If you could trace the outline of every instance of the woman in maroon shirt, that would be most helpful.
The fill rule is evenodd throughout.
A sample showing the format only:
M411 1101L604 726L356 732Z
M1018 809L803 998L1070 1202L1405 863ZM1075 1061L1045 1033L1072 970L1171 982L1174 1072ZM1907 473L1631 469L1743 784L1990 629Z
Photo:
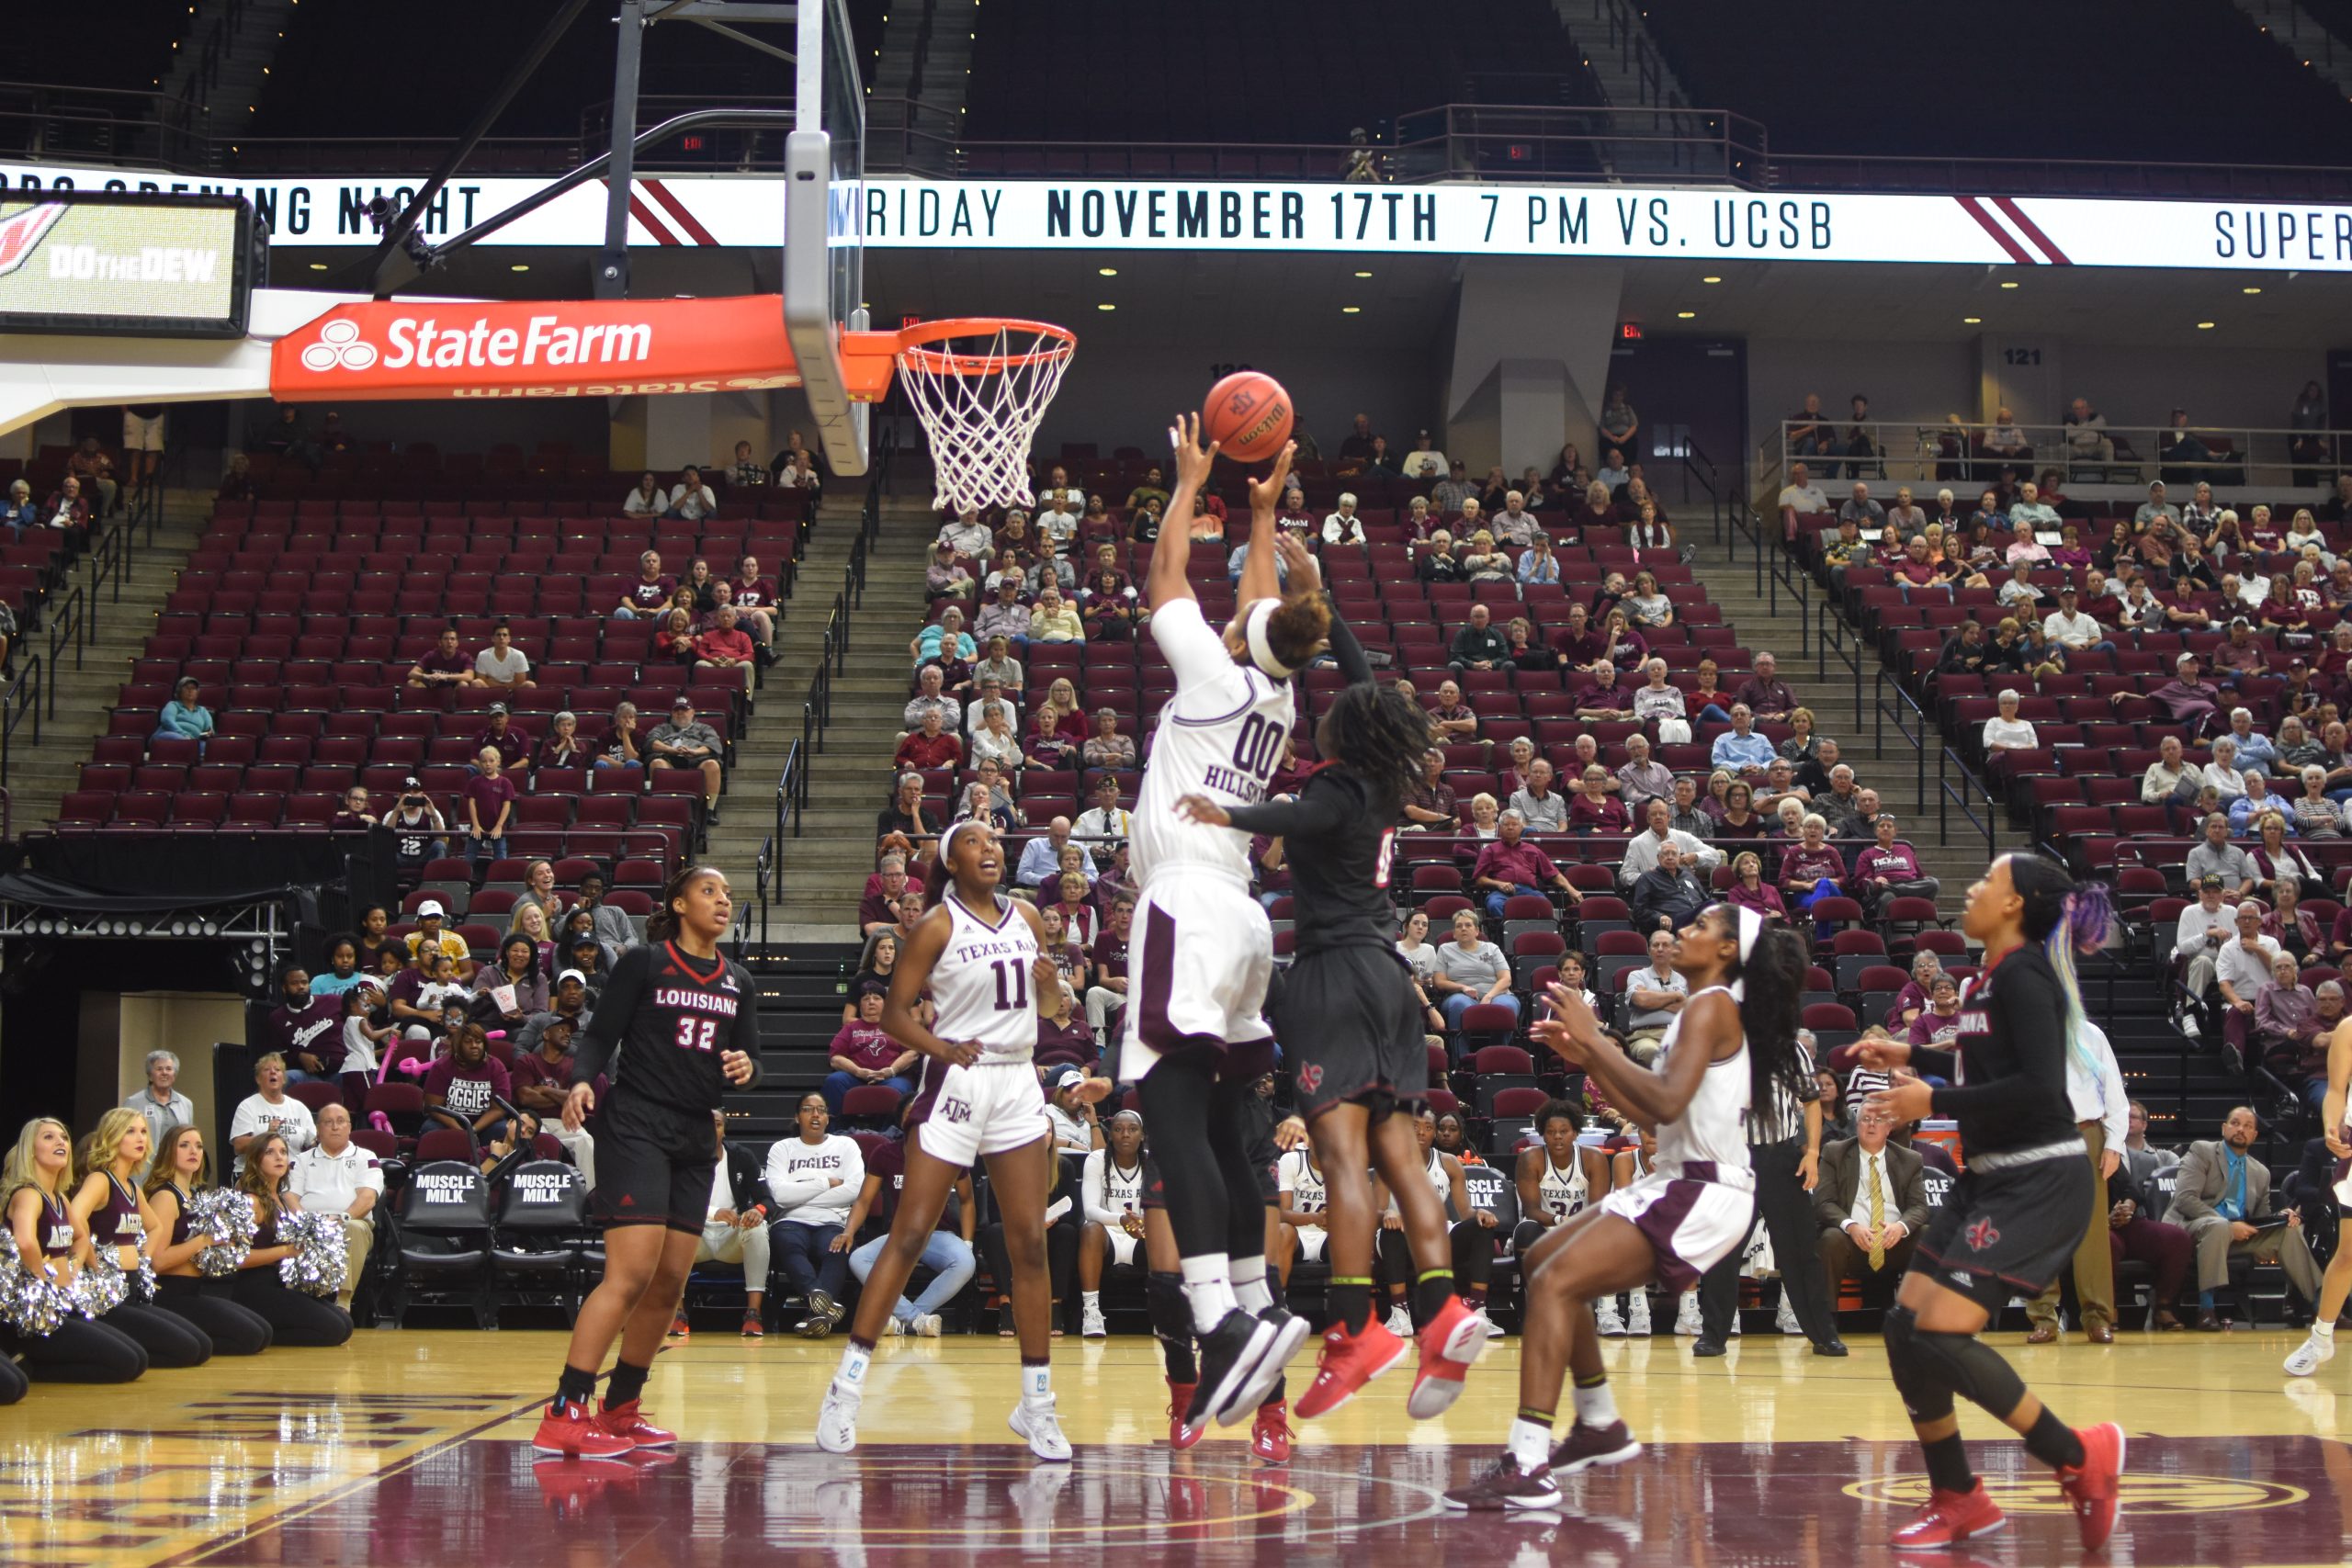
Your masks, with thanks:
M1567 811L1567 826L1571 831L1580 833L1629 834L1631 821L1620 797L1606 791L1608 773L1600 764L1594 764L1584 771L1574 791Z
M1736 908L1751 908L1768 917L1786 919L1787 910L1778 889L1762 880L1762 860L1755 851L1741 851L1733 861L1733 882L1725 900Z
M739 560L735 576L730 581L733 602L738 609L739 618L757 621L758 626L753 635L759 641L773 641L778 598L775 583L760 574L757 557L747 555Z
M1779 882L1783 899L1791 912L1809 908L1817 899L1843 895L1841 886L1847 869L1837 851L1826 842L1826 820L1817 813L1808 813L1802 820L1799 841L1782 852Z
M1769 835L1770 828L1764 818L1753 810L1753 788L1747 781L1734 779L1726 787L1724 794L1724 813L1712 836L1716 839L1745 840L1762 840Z

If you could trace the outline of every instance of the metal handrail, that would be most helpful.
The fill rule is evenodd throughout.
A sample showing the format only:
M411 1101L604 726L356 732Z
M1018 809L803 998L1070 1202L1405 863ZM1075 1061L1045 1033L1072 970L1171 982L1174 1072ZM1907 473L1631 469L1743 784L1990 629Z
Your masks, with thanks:
M1733 497L1730 502L1732 531L1729 547L1730 563L1736 569L1740 538L1747 538L1752 549L1756 595L1767 600L1769 618L1777 620L1779 599L1785 594L1792 601L1799 632L1799 658L1812 652L1811 584L1797 568L1792 556L1774 540L1767 541L1765 524L1743 499Z
M2163 439L2177 433L2169 426L2104 424L2094 438L2106 446L2078 453L2068 439L2079 427L2059 423L2016 423L2028 452L2021 457L1978 450L1974 443L1995 429L1992 422L1949 416L1926 419L1860 421L1824 409L1816 422L1829 430L1828 449L1791 440L1790 431L1805 421L1782 418L1758 452L1759 467L1782 475L1802 461L1815 482L1874 477L1880 483L1901 483L1895 470L1907 470L1916 491L1919 484L1989 488L2004 467L2015 468L2021 481L2055 470L2066 482L2136 484L2159 477L2186 494L2200 478L2218 489L2288 481L2256 478L2256 468L2310 471L2312 484L2332 483L2336 454L2352 432L2281 427L2192 425L2178 433L2199 437L2208 454L2204 458L2166 455ZM2303 458L2293 455L2298 441L2316 441L2320 450ZM2229 456L2211 456L2211 442L2227 441ZM1853 438L1858 433L1872 450L1861 452ZM1957 437L1959 450L1947 451L1944 444ZM1957 468L1957 477L1942 478L1944 470Z
M53 613L46 617L48 627L47 666L52 673L59 670L62 653L70 641L76 671L82 670L89 632L84 589L77 586L61 598L51 598L44 607ZM56 682L51 681L47 694L48 718L56 720Z
M11 749L17 729L29 715L31 726L30 744L40 744L45 665L40 653L28 653L23 669L0 695L0 787L6 784Z
M1949 843L1948 809L1955 805L1969 823L1983 835L1988 863L1996 851L1995 797L1985 784L1951 746L1942 745L1937 781L1940 791L1938 802L1939 844ZM1958 772L1961 784L1973 785L1984 803L1984 816L1980 818L1966 795L1948 775L1952 769Z
M1851 675L1854 713L1854 731L1859 735L1864 720L1864 662L1860 632L1847 626L1836 606L1834 596L1825 592L1816 606L1816 679L1825 682L1829 679L1832 655Z

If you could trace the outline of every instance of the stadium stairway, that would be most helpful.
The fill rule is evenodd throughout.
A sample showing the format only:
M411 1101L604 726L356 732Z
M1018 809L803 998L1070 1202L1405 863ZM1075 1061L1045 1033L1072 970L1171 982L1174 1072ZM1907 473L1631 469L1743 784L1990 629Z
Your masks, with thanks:
M168 489L152 545L141 534L118 602L110 581L91 595L92 562L86 556L43 606L43 626L22 638L23 650L40 654L54 688L54 704L44 701L39 745L28 745L29 732L21 728L12 743L6 780L15 832L46 829L58 814L67 793L77 787L82 764L91 760L95 740L107 732L111 708L211 513L212 495L209 486L204 491ZM49 655L51 628L69 625L67 603L78 588L88 631L77 666L70 634L53 667Z
M794 946L788 964L764 965L758 974L762 1081L752 1089L729 1092L725 1104L729 1137L775 1138L792 1131L798 1095L818 1087L828 1071L828 1044L841 1025L841 1010L863 945L845 942L808 942Z
M888 800L889 768L907 696L906 641L921 623L927 541L937 528L925 497L911 492L884 502L877 539L869 550L865 607L851 609L846 668L831 682L831 715L820 754L813 758L809 794L798 837L786 836L778 847L782 896L769 913L769 942L848 942L855 938L855 909L871 868L874 817ZM786 624L778 660L768 671L750 739L740 745L719 825L710 835L710 856L732 877L741 897L753 897L752 869L775 826L775 794L788 750L801 736L800 709L817 666L834 595L841 586L855 535L854 513L827 520L813 533Z
M1709 598L1737 630L1741 647L1776 654L1780 675L1815 716L1817 735L1838 740L1843 760L1854 767L1859 785L1878 789L1883 807L1897 816L1902 838L1913 846L1926 873L1941 882L1939 908L1949 923L1957 919L1967 888L1989 863L1982 834L1954 807L1950 812L1950 843L1937 843L1936 810L1940 793L1932 761L1922 799L1916 751L1890 724L1882 750L1872 705L1877 696L1877 652L1863 645L1863 722L1856 725L1851 670L1831 654L1825 681L1815 642L1804 641L1810 651L1799 658L1800 616L1785 592L1779 593L1777 615L1769 596L1756 592L1753 559L1743 546L1736 562L1695 525L1686 537L1696 540ZM2026 846L2027 839L2003 818L1996 821L1996 852ZM1736 687L1749 672L1726 669L1719 676L1725 688ZM1812 585L1817 613L1820 589Z

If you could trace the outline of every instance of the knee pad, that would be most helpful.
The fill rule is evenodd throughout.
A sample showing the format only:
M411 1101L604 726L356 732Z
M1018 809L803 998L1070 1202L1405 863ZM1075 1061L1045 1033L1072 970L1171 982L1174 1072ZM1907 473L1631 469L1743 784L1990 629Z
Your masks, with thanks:
M1916 1315L1912 1309L1899 1304L1888 1310L1883 1319L1883 1337L1888 1353L1891 1375L1908 1413L1916 1422L1938 1421L1953 1414L1951 1390L1922 1360Z
M1191 1310L1183 1291L1182 1275L1176 1272L1154 1271L1148 1275L1147 1285L1148 1310L1155 1335L1160 1338L1180 1343L1189 1342L1193 1332Z
M2024 1382L1999 1354L1971 1335L1939 1332L1916 1331L1913 1337L1920 1361L1937 1383L1970 1400L1997 1417L2005 1419L2016 1409L2026 1393Z

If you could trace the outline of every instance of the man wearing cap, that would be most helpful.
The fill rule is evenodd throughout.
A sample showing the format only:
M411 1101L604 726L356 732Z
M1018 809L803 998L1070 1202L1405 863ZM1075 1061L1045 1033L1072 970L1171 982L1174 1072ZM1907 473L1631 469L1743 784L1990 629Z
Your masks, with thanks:
M2071 652L2088 651L2112 653L2117 646L2105 634L2098 622L2078 607L2078 591L2071 581L2058 588L2059 608L2043 618L2043 631L2047 637Z
M1405 478L1412 479L1435 479L1448 472L1449 463L1445 454L1434 446L1432 434L1428 428L1417 431L1413 448L1401 458L1401 472Z
M1088 1076L1077 1066L1065 1066L1048 1070L1045 1080L1047 1092L1047 1116L1052 1127L1055 1152L1082 1155L1105 1146L1102 1126L1094 1103L1079 1100L1073 1091Z
M1096 776L1093 787L1093 805L1079 816L1072 830L1080 840L1104 841L1127 839L1131 832L1131 815L1119 806L1119 782L1115 775L1106 772Z
M2200 1010L2209 1010L2215 986L2217 963L2223 948L2235 933L2236 906L2228 899L2225 877L2221 872L2207 872L2193 881L2199 898L2182 911L2177 925L2173 957L2186 964L2184 981L2189 1009L2175 1012L2175 1022L2187 1032L2201 1032Z
M2223 698L2218 688L2200 679L2197 656L2185 652L2177 657L2176 679L2144 694L2163 709L2166 716L2191 738L2202 736L2217 722ZM2119 705L2131 693L2120 692L2111 694L2110 703Z
M2211 651L2215 681L2235 685L2245 679L2266 675L2267 671L2265 646L2252 636L2252 626L2247 617L2241 615L2231 619L2225 641Z
M1477 493L1468 480L1466 465L1462 459L1453 459L1449 462L1446 477L1436 483L1430 492L1431 503L1441 514L1460 513L1464 509L1464 503Z
M533 1013L517 1029L514 1046L520 1052L535 1051L547 1028L557 1021L570 1025L575 1034L591 1021L586 975L575 968L567 967L560 972L550 996L548 1010Z
M573 1026L568 1020L557 1019L544 1025L530 1050L517 1054L510 1075L516 1105L540 1118L542 1131L555 1136L566 1147L589 1190L595 1188L594 1140L585 1124L574 1130L564 1127L560 1112L569 1090L573 1062ZM594 1091L601 1098L606 1090L606 1078L599 1074L593 1081Z
M408 933L404 941L413 964L421 953L436 951L447 954L460 966L467 966L470 953L464 939L443 928L447 914L445 907L438 899L425 899L416 908L417 929Z
M2151 481L2148 487L2148 500L2136 510L2133 520L2135 531L2143 530L2160 518L2177 525L2180 521L2180 511L2166 499L2166 485L2163 479Z
M718 799L721 787L721 741L713 728L695 719L693 703L682 694L673 702L669 721L653 728L649 739L652 769L699 768L703 775L705 802L709 821L715 825L718 819Z
M476 750L490 749L498 751L503 769L521 767L528 758L531 743L528 735L513 726L507 705L501 701L490 705L488 726L473 739Z
M960 600L971 592L974 581L958 554L955 543L944 537L935 546L933 558L926 568L926 597L933 603L947 600Z

